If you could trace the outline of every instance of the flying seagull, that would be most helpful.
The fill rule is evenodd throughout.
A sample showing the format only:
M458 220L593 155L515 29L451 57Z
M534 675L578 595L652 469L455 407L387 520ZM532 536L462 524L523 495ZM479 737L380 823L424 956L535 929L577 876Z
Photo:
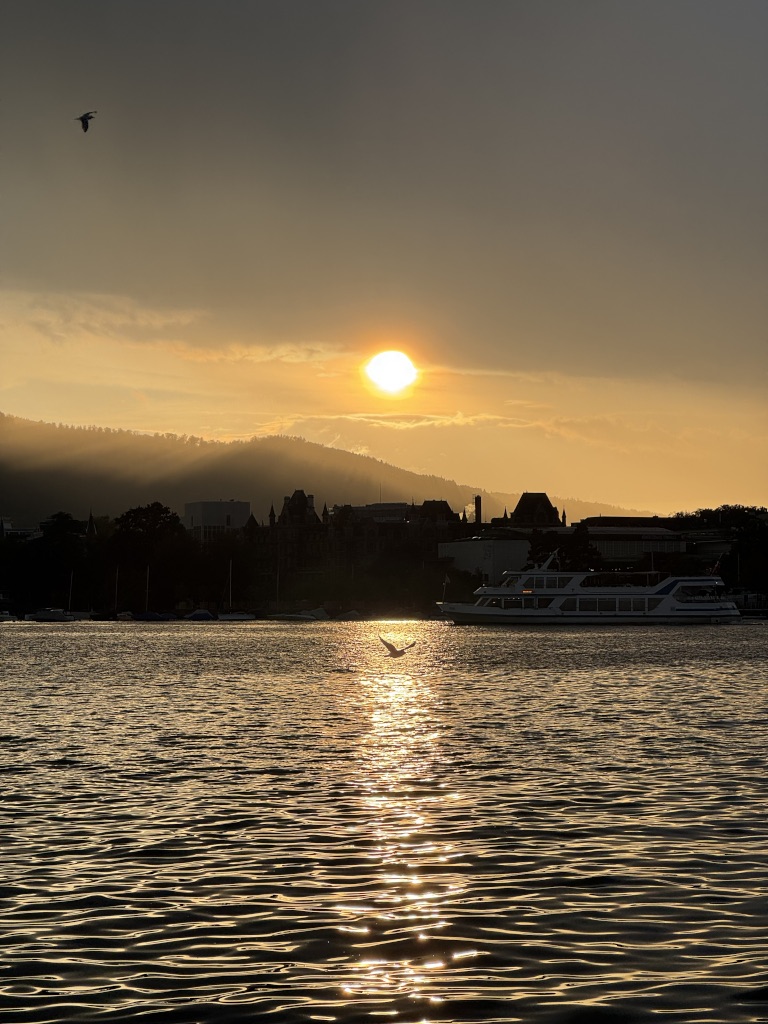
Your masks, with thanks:
M415 641L402 648L398 648L394 645L380 636L378 637L387 649L389 656L394 658L403 656L407 650L415 646Z
M75 120L79 120L81 122L82 130L87 133L89 126L89 122L97 112L96 110L87 112L80 116L75 118Z

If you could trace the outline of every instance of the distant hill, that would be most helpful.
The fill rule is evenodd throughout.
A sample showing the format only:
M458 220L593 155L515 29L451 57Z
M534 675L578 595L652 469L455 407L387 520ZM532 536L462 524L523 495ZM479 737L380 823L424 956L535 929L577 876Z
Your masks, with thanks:
M490 492L436 476L416 474L368 457L284 436L256 438L246 442L217 442L194 437L137 433L118 429L68 426L32 421L0 413L0 514L19 526L34 525L60 510L84 520L90 513L114 517L131 508L158 500L182 515L185 502L234 498L249 501L256 520L265 521L272 505L279 514L284 497L299 489L314 495L318 513L325 504L364 504L376 502L445 499L456 512L473 505L475 494L481 494L484 521L514 508L521 492ZM553 504L567 512L569 523L589 515L653 514L549 494Z

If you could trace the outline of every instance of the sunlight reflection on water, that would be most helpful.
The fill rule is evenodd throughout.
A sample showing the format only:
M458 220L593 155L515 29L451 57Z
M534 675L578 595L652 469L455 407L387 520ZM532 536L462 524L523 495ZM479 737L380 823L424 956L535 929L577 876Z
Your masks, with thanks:
M344 990L354 998L391 994L434 1003L441 997L423 991L429 978L446 963L431 951L435 933L446 926L444 903L464 892L463 878L450 868L458 855L453 844L440 839L437 823L460 796L448 788L451 767L440 747L440 730L435 728L437 717L436 696L427 683L403 672L361 677L364 706L370 717L370 731L361 739L359 758L359 792L368 819L364 826L375 842L369 857L375 866L378 895L371 910L371 923L354 925L365 930L367 948L387 952L387 956L363 957L355 963L360 980Z

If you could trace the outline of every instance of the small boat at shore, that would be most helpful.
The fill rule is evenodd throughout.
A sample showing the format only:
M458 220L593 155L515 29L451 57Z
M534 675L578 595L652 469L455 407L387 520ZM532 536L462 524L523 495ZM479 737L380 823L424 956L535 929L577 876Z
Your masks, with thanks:
M268 620L275 621L282 621L305 622L327 621L331 618L323 607L319 607L314 609L292 613L288 612L280 612L267 615Z
M60 608L54 608L46 607L31 613L27 613L24 617L25 621L40 622L70 622L75 621L75 616L67 612Z
M716 576L668 576L652 572L606 572L592 571L570 572L551 569L556 553L552 553L544 564L529 570L505 572L499 585L483 585L474 591L475 602L436 602L442 615L456 624L539 625L719 624L740 621L740 612L735 603L727 597L722 579Z

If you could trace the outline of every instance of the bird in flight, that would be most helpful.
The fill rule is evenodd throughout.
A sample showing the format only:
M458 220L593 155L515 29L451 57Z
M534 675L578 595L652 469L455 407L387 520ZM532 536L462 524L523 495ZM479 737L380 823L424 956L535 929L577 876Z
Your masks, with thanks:
M89 122L97 112L96 110L87 112L80 116L75 118L75 120L79 120L81 124L83 132L87 132L89 127Z
M387 649L389 656L394 658L403 656L406 652L406 651L415 646L415 641L402 648L398 648L393 644L383 638L380 635L379 638Z

